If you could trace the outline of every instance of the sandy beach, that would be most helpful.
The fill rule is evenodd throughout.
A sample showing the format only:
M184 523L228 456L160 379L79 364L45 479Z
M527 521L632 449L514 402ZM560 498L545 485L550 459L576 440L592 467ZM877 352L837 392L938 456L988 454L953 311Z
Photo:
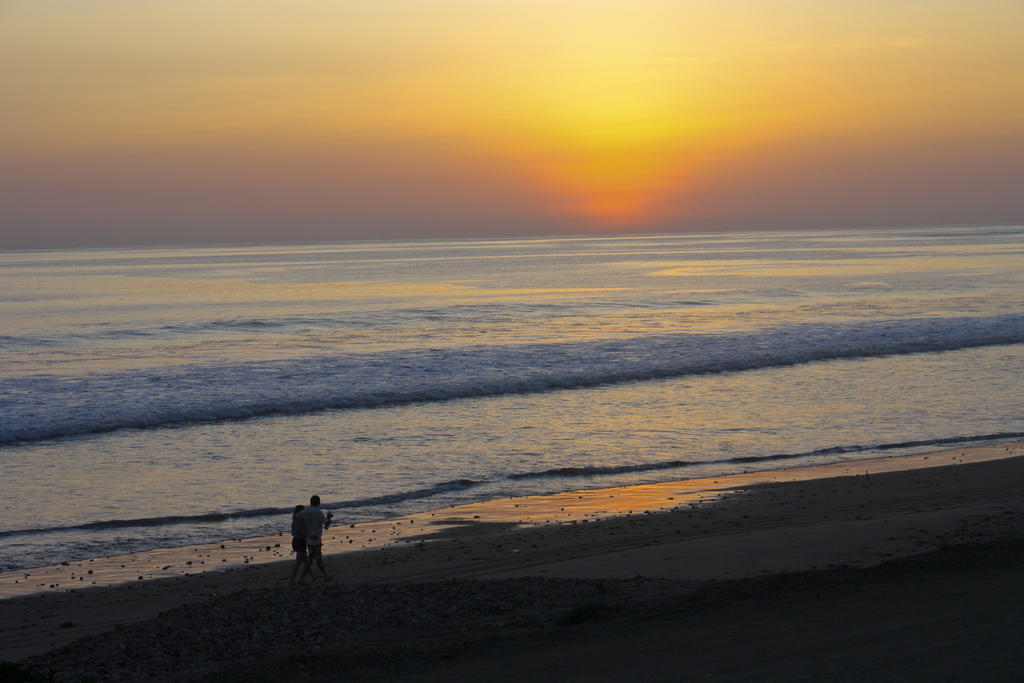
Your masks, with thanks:
M890 650L921 629L888 598L900 594L923 609L945 604L965 635L962 645L936 640L939 651L987 641L977 623L993 623L985 599L1015 600L1020 556L979 547L1015 548L1024 531L1024 443L1014 442L878 460L482 503L332 531L325 547L333 581L288 588L287 537L242 540L0 575L0 660L16 661L40 671L51 665L59 677L88 671L96 678L198 677L304 651L304 677L328 679L339 672L338 647L435 642L438 637L460 642L457 656L389 651L387 667L373 654L344 658L352 677L462 680L489 665L496 680L548 660L555 678L559 650L578 663L592 660L598 680L621 679L596 655L626 641L649 648L650 661L683 651L657 634L685 632L690 639L704 637L685 619L688 610L714 622L721 638L741 632L746 619L762 619L766 648L777 628L796 628L811 643L808 624L818 624L819 648L833 647L838 662L887 639ZM225 610L236 612L242 628L267 630L267 640L216 627L202 635L217 654L192 656L168 633L197 633L196 624ZM314 605L324 622L313 640L296 623L282 628L275 600L286 606ZM828 628L812 605L828 601L830 622L860 629L856 649L820 641ZM415 595L413 611L395 621L377 619L400 596ZM939 592L959 585L964 596L982 580L986 590L972 598L970 610ZM771 676L771 666L739 667L728 657L732 678ZM150 653L129 639L160 622L164 635L149 641ZM921 566L904 564L898 577L869 569L919 555ZM694 651L723 653L736 644L707 640ZM503 636L467 645L466 628ZM903 631L892 632L893 616L876 612L885 605L903 615ZM957 571L949 574L950 547L962 548ZM498 624L489 606L508 603L506 618ZM845 591L852 575L863 589L855 601ZM579 623L571 629L537 631L539 624ZM731 596L708 614L707 595ZM766 606L765 592L788 599ZM991 666L1006 664L992 647ZM924 657L922 641L914 640L915 657ZM690 678L667 670L661 679ZM797 622L769 625L787 616ZM995 552L1002 564L984 561ZM657 605L678 607L668 615Z

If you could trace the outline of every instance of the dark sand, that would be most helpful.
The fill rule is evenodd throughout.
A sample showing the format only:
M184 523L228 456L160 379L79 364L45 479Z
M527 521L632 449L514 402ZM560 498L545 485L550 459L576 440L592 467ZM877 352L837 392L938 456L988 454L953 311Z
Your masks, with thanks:
M1006 680L1021 662L1022 540L1024 536L1024 460L1020 443L931 453L929 462L956 464L900 471L870 463L845 463L849 476L802 480L798 470L777 472L779 484L724 477L701 487L683 482L583 496L540 497L505 504L505 519L460 509L404 520L417 530L390 547L328 556L336 581L288 589L288 563L272 562L216 572L0 600L0 659L17 660L52 651L25 664L119 659L102 649L146 627L156 613L190 603L193 611L165 613L161 636L146 641L155 654L149 658L136 644L128 662L163 661L163 669L131 674L129 669L111 669L113 678L200 675L279 678L445 680L585 677L598 680L781 679ZM251 625L275 634L255 655L237 644L247 637L227 632L208 658L163 652L208 617L253 608ZM278 631L276 601L316 610L330 626L333 617L360 605L348 618L377 627L318 631L315 650L295 625ZM635 514L606 518L598 500L617 495L619 503L637 504ZM566 523L519 527L508 511L526 509L526 524L566 515ZM381 619L395 600L404 600L405 621ZM480 596L471 611L456 610L462 593ZM711 484L737 493L707 503ZM101 635L63 652L54 649L93 634ZM424 610L415 605L451 604L454 611ZM563 509L570 500L590 502L576 511ZM217 642L218 629L203 634L204 642ZM307 649L297 660L284 655ZM273 660L250 666L265 654Z

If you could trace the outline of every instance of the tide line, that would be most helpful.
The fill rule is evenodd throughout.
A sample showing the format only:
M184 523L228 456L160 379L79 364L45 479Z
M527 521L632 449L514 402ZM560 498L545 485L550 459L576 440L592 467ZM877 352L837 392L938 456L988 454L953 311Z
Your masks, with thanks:
M758 485L877 474L1005 459L1024 455L1024 442L1012 441L925 453L632 486L586 490L483 501L395 518L332 528L325 535L324 553L327 557L403 544L441 541L473 527L503 528L579 524L612 517L654 513L685 507L711 504ZM290 536L279 535L162 549L0 573L0 599L50 592L62 592L228 570L235 571L275 562L287 562L290 557ZM282 567L282 577L287 577L288 569Z

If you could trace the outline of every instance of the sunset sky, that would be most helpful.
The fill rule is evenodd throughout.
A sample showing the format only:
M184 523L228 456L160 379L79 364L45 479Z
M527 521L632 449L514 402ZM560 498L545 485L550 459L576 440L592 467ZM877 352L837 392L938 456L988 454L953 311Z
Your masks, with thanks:
M1020 0L718 0L320 0L0 0L0 248L478 236L1022 223L1024 219L1024 5Z

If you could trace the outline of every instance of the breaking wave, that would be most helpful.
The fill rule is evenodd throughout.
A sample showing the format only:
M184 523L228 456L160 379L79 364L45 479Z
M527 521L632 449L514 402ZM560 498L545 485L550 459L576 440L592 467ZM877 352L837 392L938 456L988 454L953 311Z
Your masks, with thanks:
M1024 343L1024 314L1010 314L987 317L931 318L836 324L800 324L747 333L679 334L588 342L486 346L323 356L287 360L165 367L83 376L37 375L0 380L0 444L79 436L125 429L151 428L338 409L355 409L592 387L606 384L722 372L734 372L796 365L817 361L947 351L976 347Z

